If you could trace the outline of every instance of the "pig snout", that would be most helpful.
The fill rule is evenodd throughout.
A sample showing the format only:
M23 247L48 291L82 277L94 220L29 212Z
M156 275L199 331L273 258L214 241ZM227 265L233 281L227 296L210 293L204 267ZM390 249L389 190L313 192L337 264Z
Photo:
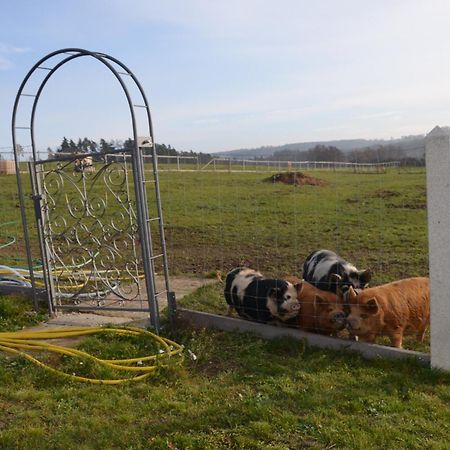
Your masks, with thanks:
M284 320L286 320L295 316L299 313L300 309L301 306L299 302L290 300L292 301L285 301L281 306L278 311L280 316L282 316Z
M349 331L354 331L359 329L361 324L360 323L360 319L350 316L345 319L345 325Z
M344 312L340 312L333 315L331 319L331 320L336 330L341 330L345 328L347 323L347 318L345 313Z

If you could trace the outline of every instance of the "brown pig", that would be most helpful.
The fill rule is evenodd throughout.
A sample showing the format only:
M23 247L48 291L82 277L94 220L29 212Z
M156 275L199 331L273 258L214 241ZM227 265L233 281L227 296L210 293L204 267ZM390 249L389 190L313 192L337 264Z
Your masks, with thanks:
M375 342L375 338L380 335L388 335L394 347L401 348L404 334L416 334L418 341L423 341L424 335L430 319L430 306L429 279L425 277L417 277L397 281L383 285L362 290L356 293L352 287L349 288L346 299L348 303L349 311L347 318L347 327L351 335L357 336L368 342Z
M297 290L297 299L300 304L300 312L298 316L291 320L290 324L302 329L328 335L335 335L345 327L345 315L343 307L335 293L320 290L311 284L303 280L296 280L292 277L289 281L294 282Z

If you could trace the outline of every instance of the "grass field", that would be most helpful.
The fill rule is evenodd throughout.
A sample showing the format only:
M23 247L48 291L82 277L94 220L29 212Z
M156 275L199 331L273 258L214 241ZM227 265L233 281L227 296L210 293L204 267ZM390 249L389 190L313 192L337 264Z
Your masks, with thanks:
M265 341L255 336L212 331L195 331L183 327L165 333L192 350L198 359L188 358L182 368L173 367L145 382L113 388L72 384L41 371L20 358L0 357L0 448L34 449L39 448L216 449L267 449L328 448L351 449L448 449L450 430L450 375L418 366L415 362L366 361L356 354L318 350L288 339ZM316 248L328 248L338 252L362 268L372 267L376 284L402 277L427 274L427 247L425 174L390 171L384 174L361 174L315 171L310 174L329 182L321 187L295 187L262 182L267 175L254 173L203 173L165 172L160 175L171 272L181 274L208 274L229 269L244 262L271 275L298 274L299 266L307 254ZM1 329L14 329L39 320L22 301L3 298L0 303ZM201 288L181 304L204 310L222 312L224 308L220 285ZM136 352L144 343L89 338L81 345L101 355L117 351L120 355ZM4 221L19 219L13 177L2 177L5 201ZM1 251L2 262L11 263L23 257L23 241ZM0 228L3 237L18 233L17 225ZM59 361L69 369L77 371L77 362Z
M420 367L414 362L367 361L355 354L319 350L289 339L265 341L254 336L212 331L194 331L188 328L181 328L169 335L196 355L196 360L188 358L182 367L173 367L144 382L116 387L96 386L71 383L45 372L22 359L0 356L0 448L11 449L276 449L424 449L447 449L450 430L450 375ZM126 342L117 338L92 338L84 341L80 347L100 356L129 356L146 346L146 342ZM21 301L0 298L0 314L10 320L0 322L0 330L21 328L26 322L35 323L36 318ZM66 370L89 375L96 372L94 367L85 368L76 361L59 360Z
M375 285L401 278L428 275L425 173L407 173L395 169L379 174L363 174L347 172L313 171L309 173L325 181L326 186L297 186L268 183L264 173L197 173L173 174L173 179L162 178L162 195L166 210L165 216L171 269L175 272L208 274L217 271L225 273L234 267L245 264L274 276L301 275L300 269L305 258L311 251L321 248L333 249L360 268L370 267L374 273L371 285ZM226 309L223 297L223 286L207 286L206 288L183 299L181 304L186 307L214 313L224 313ZM428 340L420 345L412 338L406 338L405 348L423 351L429 351ZM378 343L387 343L386 338L380 337Z
M160 177L170 274L210 275L220 272L224 274L234 267L245 264L273 276L301 275L301 265L309 253L320 248L332 249L360 268L372 268L373 274L372 285L413 276L424 276L428 274L425 172L408 172L391 169L384 173L355 173L347 171L311 171L310 174L324 181L323 186L297 186L266 182L267 173L203 172L161 172ZM10 221L19 220L19 211L14 176L6 176L3 180L5 202L4 211L5 226L0 227L0 242L7 240L8 235L18 236L17 243L0 251L0 263L16 264L15 259L24 257L23 241L18 234L18 226ZM221 292L210 288L207 292L210 298L205 304L204 295L190 297L184 300L184 305L220 313L224 304ZM119 209L117 202L112 201L110 196L101 221L113 220ZM54 215L63 214L65 193L57 189L54 198L61 200ZM96 224L93 218L79 235L89 232ZM102 184L92 190L92 198L102 194ZM35 259L39 256L35 237L32 241ZM151 218L156 215L155 204L150 201ZM78 252L62 252L62 257L70 258ZM126 265L126 249L121 252L121 263ZM154 238L155 254L161 252ZM148 191L148 199L154 199L153 192ZM61 248L67 249L63 239ZM28 218L33 223L31 210ZM153 232L158 223L153 222ZM66 264L74 264L69 258Z
M425 173L406 173L394 169L382 174L357 174L349 172L311 171L312 175L326 181L326 186L292 186L264 182L265 173L192 172L164 172L160 174L161 191L171 274L197 274L228 270L244 262L268 274L281 276L299 274L299 268L307 255L312 251L321 248L334 250L361 268L370 267L374 272L374 284L403 277L427 274L428 259L427 246ZM1 222L21 221L14 176L2 176L1 180L4 199ZM8 235L16 235L18 243L0 251L0 262L6 262L8 258L24 258L25 252L19 224L11 224L0 228L0 243L6 241ZM149 191L151 217L157 214L152 201L153 193ZM113 217L117 207L112 201L106 212ZM32 206L29 202L29 222L33 226ZM36 239L32 239L34 254L38 257Z
M326 186L292 186L263 182L267 175L259 173L174 173L161 175L161 195L163 200L171 271L175 273L209 273L216 270L226 271L244 262L268 274L281 276L299 274L299 268L310 251L322 248L332 249L361 268L370 267L374 272L374 284L409 276L428 275L425 173L399 173L396 169L383 174L356 174L347 172L313 171L312 175L328 182Z

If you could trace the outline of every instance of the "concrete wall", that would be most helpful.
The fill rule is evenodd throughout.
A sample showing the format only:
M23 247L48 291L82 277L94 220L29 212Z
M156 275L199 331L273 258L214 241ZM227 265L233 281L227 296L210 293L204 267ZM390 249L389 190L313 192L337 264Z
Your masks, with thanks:
M361 353L365 358L372 359L382 358L397 359L409 359L414 358L419 362L425 365L429 365L429 355L424 353L374 344L353 341L346 339L342 339L334 338L287 327L262 324L241 319L195 311L179 308L177 312L177 320L185 321L198 328L214 328L227 331L236 332L253 333L267 339L273 339L287 336L299 340L305 340L312 346L340 351L341 350L349 350Z
M427 135L426 144L427 190L428 218L429 252L430 285L431 293L431 343L431 366L450 371L450 127L436 127Z

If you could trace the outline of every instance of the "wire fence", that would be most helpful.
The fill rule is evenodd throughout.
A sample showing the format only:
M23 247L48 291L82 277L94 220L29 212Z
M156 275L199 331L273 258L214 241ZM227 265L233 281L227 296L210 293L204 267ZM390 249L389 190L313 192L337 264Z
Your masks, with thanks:
M189 156L183 155L158 155L158 165L160 171L186 171L217 172L221 171L228 172L253 172L286 171L309 170L348 171L361 173L368 172L380 173L390 168L401 168L406 170L399 161L391 161L372 163L365 163L334 161L284 161L226 158L213 158L206 162L204 157L196 155ZM9 161L14 160L14 153L11 147L0 147L0 160ZM31 147L22 147L19 156L20 162L26 162L32 159ZM52 159L55 153L40 149L37 153L37 160ZM144 163L152 164L152 155L144 155ZM73 157L78 154L57 152L58 157L63 156ZM115 156L112 152L111 155L104 155L104 161L114 160ZM26 171L25 164L21 170ZM84 154L80 152L80 159Z
M206 163L196 156L162 156L158 158L169 258L170 273L204 277L220 272L224 275L232 268L244 265L260 270L269 277L301 276L301 262L311 250L322 248L331 249L347 257L360 268L369 267L374 270L374 286L395 280L427 274L425 175L419 171L403 172L404 168L397 161L373 164L324 161L259 161L244 159L215 158ZM2 176L3 223L0 229L0 271L5 282L28 282L24 274L25 263L15 175ZM342 323L342 305L331 300L332 314L328 312L330 304L317 300L314 293L301 304L302 313L293 324L283 320L283 324L326 334L349 335L347 328L335 332L333 327ZM271 173L296 170L317 171L313 176L325 182L305 189L260 182ZM193 297L180 305L208 312L227 312L223 284L212 284L201 298ZM82 170L99 172L101 166L125 156L112 152L105 155L94 155L91 160L84 154L66 154L67 161L73 160L73 171L80 170L75 161L85 159ZM421 331L407 337L407 348L428 350L428 337ZM29 183L27 163L31 156L31 149L25 146L20 155L20 175L26 187ZM0 149L1 161L14 160L13 151L9 149ZM245 314L256 315L256 320L260 320L261 311L250 303ZM151 171L152 156L144 155L145 171ZM45 161L53 156L46 151L39 151L37 157ZM380 335L377 343L387 343L388 336ZM38 254L37 241L33 238L34 254ZM42 261L34 260L37 272ZM261 310L267 315L267 302Z
M400 166L400 161L395 161L372 163L338 162L334 161L285 161L257 160L222 158L214 158L206 164L202 166L200 170L205 171L227 171L250 172L264 172L276 170L280 172L283 171L308 170L348 170L356 172L372 171L373 172L382 172L389 168Z

